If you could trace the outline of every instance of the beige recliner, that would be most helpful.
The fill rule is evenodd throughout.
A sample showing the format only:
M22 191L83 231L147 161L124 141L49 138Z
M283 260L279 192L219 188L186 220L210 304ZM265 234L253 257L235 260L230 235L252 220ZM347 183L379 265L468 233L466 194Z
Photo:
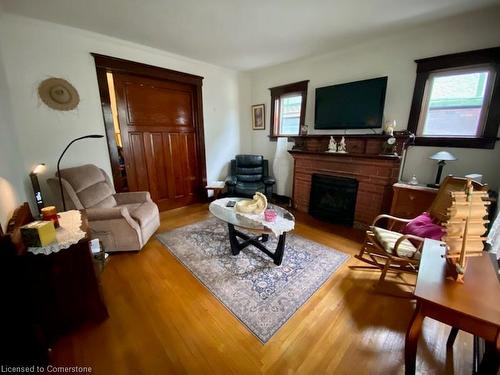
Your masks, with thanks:
M61 170L62 182L67 210L74 209L85 209L87 215L93 238L98 238L103 244L106 251L135 251L140 250L158 228L160 223L158 206L151 200L149 192L136 192L116 193L106 173L95 165L89 164ZM60 197L59 183L57 178L51 178L47 181L55 197Z

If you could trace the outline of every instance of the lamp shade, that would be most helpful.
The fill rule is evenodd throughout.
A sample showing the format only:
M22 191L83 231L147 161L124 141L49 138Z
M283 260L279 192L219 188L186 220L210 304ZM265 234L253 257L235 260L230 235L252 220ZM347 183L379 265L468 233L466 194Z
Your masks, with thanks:
M435 160L439 160L439 161L443 160L446 161L450 161L457 160L457 158L453 155L450 153L446 151L440 151L430 156L430 159Z
M32 173L37 174L43 173L46 169L46 164L44 163L42 163L37 165L33 168Z

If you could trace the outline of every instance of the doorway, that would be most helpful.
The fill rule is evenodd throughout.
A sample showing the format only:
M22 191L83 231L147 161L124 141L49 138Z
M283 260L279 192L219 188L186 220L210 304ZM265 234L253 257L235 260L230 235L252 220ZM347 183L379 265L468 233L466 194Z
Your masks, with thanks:
M153 200L161 210L176 208L205 200L206 175L201 93L202 77L105 56L92 54L95 60L100 94L115 188L118 192L149 191Z

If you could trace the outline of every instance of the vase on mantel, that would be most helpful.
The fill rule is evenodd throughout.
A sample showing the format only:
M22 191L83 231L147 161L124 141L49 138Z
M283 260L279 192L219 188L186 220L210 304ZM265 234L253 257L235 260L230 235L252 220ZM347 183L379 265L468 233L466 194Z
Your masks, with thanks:
M288 148L288 141L287 137L278 137L276 145L276 151L273 163L273 173L276 180L276 190L277 194L283 196L287 196L287 188L289 184L290 173L291 171L290 159L287 148Z

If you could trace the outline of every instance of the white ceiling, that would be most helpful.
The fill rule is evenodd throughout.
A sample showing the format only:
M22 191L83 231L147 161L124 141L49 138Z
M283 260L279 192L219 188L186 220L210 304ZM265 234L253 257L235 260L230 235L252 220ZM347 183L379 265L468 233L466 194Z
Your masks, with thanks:
M337 48L372 37L421 23L481 8L499 2L499 0L35 0L0 0L4 11L93 31L154 47L196 59L239 70L248 70L279 63L307 56L329 52Z

